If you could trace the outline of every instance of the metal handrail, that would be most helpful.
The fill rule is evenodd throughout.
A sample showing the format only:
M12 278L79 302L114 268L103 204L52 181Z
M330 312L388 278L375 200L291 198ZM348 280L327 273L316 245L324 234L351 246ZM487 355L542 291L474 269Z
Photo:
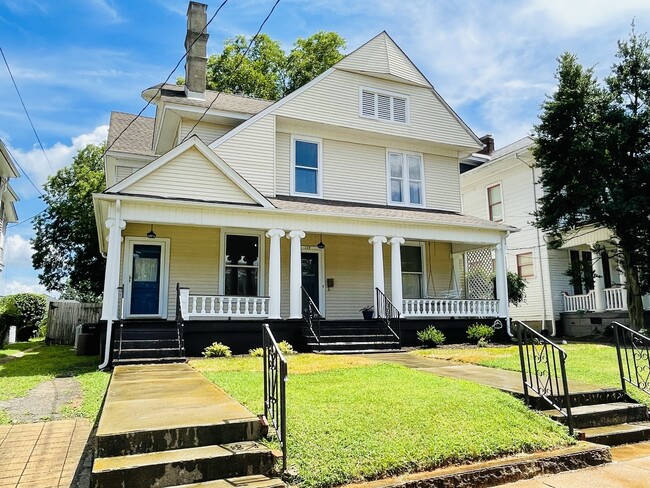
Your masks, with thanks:
M303 286L301 286L303 298L302 317L308 326L312 334L315 338L318 344L320 344L320 320L322 316L320 311L307 291ZM315 322L316 329L314 329L314 324Z
M179 351L179 354L182 359L185 355L184 336L184 320L181 303L180 283L177 283L176 288L176 315L177 335Z
M622 389L626 393L626 383L630 384L650 395L650 338L618 322L615 321L610 324L614 327L614 332ZM624 352L625 361L623 361L623 352Z
M119 324L119 332L118 355L118 360L121 359L123 338L124 320L124 284L117 287L118 295L118 300L119 312L118 316Z
M264 415L274 429L282 450L282 469L286 472L287 464L286 388L288 377L287 361L280 350L268 324L263 324L264 404Z
M536 331L521 321L516 320L512 322L517 325L517 334L524 395L527 403L530 403L529 388L552 407L565 417L570 434L574 434L573 420L571 410L571 405L565 363L568 355L564 350L549 339ZM562 406L562 398L564 402L564 410Z
M401 313L399 310L383 292L378 288L376 287L377 317L381 319L390 332L394 335L401 344ZM391 325L396 322L397 326L397 333Z

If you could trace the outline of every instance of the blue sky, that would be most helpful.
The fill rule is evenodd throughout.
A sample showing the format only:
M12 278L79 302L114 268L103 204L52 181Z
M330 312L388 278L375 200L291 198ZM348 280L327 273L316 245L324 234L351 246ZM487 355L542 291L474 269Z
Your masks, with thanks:
M646 0L533 0L522 2L499 0L456 1L452 0L281 0L264 31L288 49L298 36L306 37L319 30L336 30L347 40L349 52L384 29L390 34L460 116L479 135L493 133L498 148L528 134L536 120L543 97L553 91L556 59L565 50L576 53L583 64L593 66L601 79L614 61L617 39L627 37L634 18L638 32L650 31L650 3ZM183 54L187 0L0 0L0 45L4 51L54 170L65 166L86 143L105 141L110 110L136 113L144 106L140 91L163 80ZM42 154L4 66L0 64L0 135L23 169L40 186L52 171ZM5 246L6 268L0 276L0 295L22 291L45 291L38 285L37 272L32 269L29 239L34 234L30 221L9 228ZM209 54L221 51L223 40L238 34L253 35L275 0L230 0L210 26ZM21 199L17 206L20 219L28 218L43 208L37 193L24 177L13 183ZM222 1L207 0L210 17ZM182 75L182 66L172 79Z

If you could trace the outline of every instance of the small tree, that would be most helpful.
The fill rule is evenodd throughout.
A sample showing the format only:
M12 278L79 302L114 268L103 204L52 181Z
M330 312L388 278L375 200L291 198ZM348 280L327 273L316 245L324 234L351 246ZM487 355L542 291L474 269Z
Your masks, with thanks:
M3 299L0 305L0 342L4 341L5 336L9 327L16 326L17 330L17 335L26 339L37 329L45 316L47 301L43 295L28 293L22 293L7 296Z

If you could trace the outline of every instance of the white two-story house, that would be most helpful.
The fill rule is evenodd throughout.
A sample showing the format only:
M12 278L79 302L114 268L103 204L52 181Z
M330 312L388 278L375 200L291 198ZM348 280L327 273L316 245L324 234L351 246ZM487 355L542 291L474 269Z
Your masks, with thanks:
M200 38L191 48L186 66L186 86L164 85L146 89L142 96L157 106L155 119L140 117L125 131L135 115L112 113L106 159L107 191L94 196L99 239L107 260L103 312L110 331L121 315L128 321L183 319L187 353L198 354L210 341L220 340L239 352L260 341L260 323L269 321L280 338L298 341L308 303L330 325L363 319L359 309L373 305L375 319L384 319L388 309L400 312L402 342L415 341L415 330L431 323L459 329L479 316L489 323L507 316L507 294L503 261L503 243L512 226L462 214L458 162L484 145L438 94L426 78L384 31L309 83L276 103L205 90L205 43L208 37L195 26L205 22L205 6L190 2L188 39ZM475 293L465 282L465 254L486 250L496 255L496 293Z
M527 282L525 303L510 307L510 316L555 335L561 322L565 334L573 336L589 335L596 329L602 332L612 320L628 322L626 293L623 274L617 265L610 230L589 226L578 229L565 236L561 248L555 249L548 245L551 239L533 225L534 215L543 190L538 182L540 174L531 151L534 142L529 136L484 156L479 154L469 158L460 179L464 213L517 227L521 230L508 238L506 264L508 271L519 274Z
M0 273L4 269L5 263L4 257L5 241L7 228L7 224L18 221L15 204L19 199L10 184L10 179L19 177L19 173L4 143L0 139Z

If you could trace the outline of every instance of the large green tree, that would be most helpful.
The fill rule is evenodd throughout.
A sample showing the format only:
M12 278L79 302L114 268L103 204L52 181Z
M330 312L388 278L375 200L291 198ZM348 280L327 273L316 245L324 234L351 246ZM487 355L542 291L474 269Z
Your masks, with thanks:
M592 224L610 229L613 235L612 244L616 246L618 262L625 273L628 292L628 308L632 325L638 328L643 326L642 294L648 291L648 238L650 199L650 116L648 109L650 98L650 44L645 35L639 35L633 30L628 40L619 41L617 59L604 86L599 84L592 71L581 66L574 55L566 53L560 58L556 74L558 90L543 103L539 123L534 130L535 144L533 152L541 172L540 182L545 190L536 217L536 225L547 232L560 236L584 225Z
M329 68L343 57L341 50L345 48L346 42L338 33L321 31L305 39L298 37L289 53L284 52L279 42L261 33L246 54L246 50L252 39L240 35L225 41L223 50L219 55L210 55L207 65L207 85L209 89L230 93L234 93L272 100L277 100L299 88Z
M43 199L47 206L44 212L34 219L35 237L31 240L34 251L32 259L34 268L40 270L39 281L49 290L70 293L74 290L79 295L86 297L97 296L102 293L105 262L100 253L93 208L92 194L103 191L105 187L102 155L104 147L90 144L78 152L70 166L61 169L49 177L45 185Z

